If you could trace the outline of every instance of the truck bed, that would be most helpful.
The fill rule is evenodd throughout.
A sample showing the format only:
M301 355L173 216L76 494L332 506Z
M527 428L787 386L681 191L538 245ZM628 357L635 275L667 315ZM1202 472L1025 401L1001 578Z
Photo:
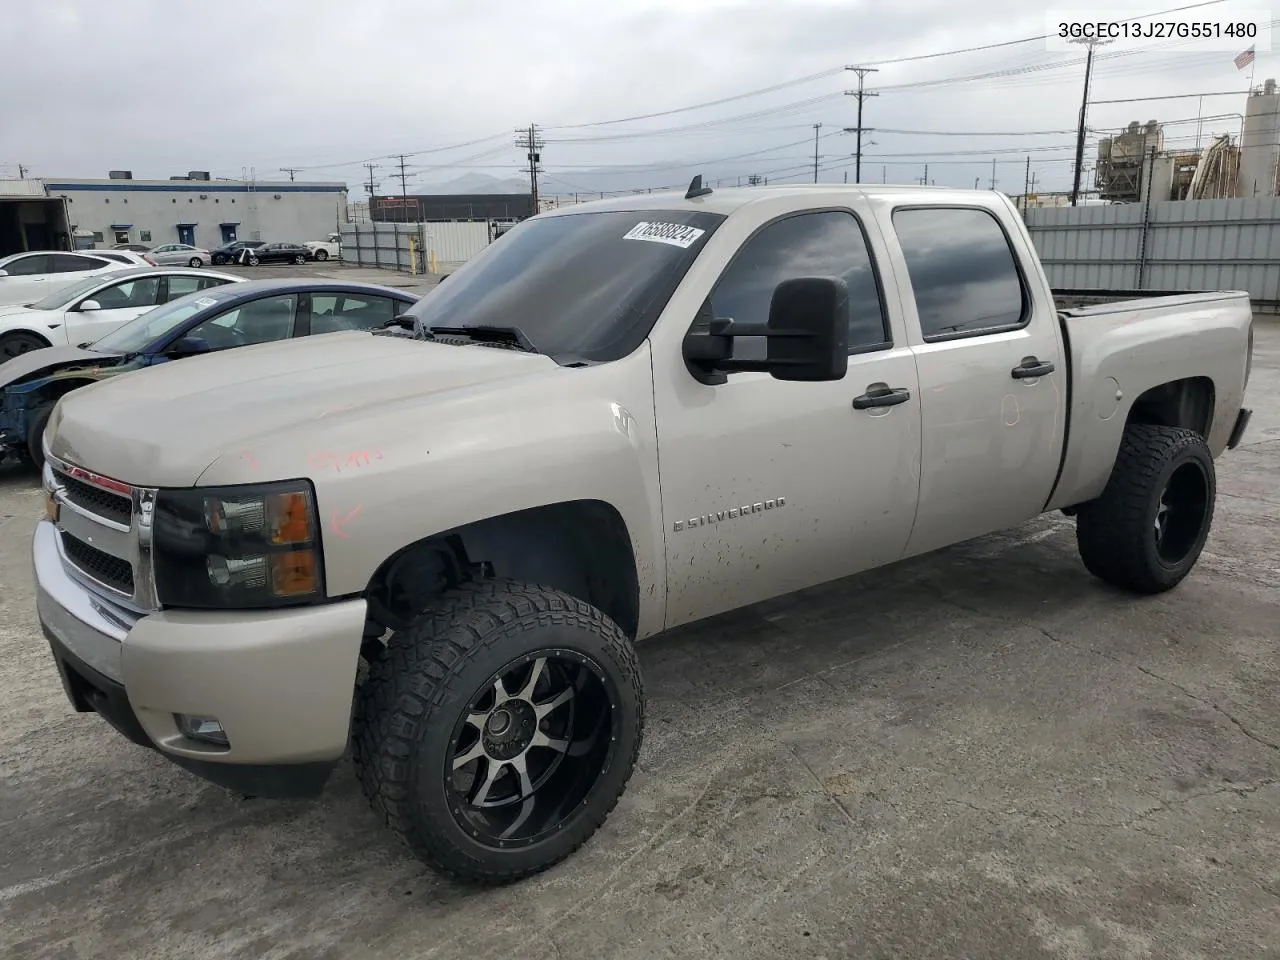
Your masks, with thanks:
M1101 494L1113 465L1129 410L1148 390L1161 385L1181 384L1206 393L1210 421L1203 426L1213 456L1223 453L1242 402L1251 342L1252 310L1247 291L1188 292L1130 292L1108 299L1105 291L1054 291L1069 369L1067 441L1060 479L1048 507L1052 509L1083 502ZM1082 305L1085 294L1094 302Z

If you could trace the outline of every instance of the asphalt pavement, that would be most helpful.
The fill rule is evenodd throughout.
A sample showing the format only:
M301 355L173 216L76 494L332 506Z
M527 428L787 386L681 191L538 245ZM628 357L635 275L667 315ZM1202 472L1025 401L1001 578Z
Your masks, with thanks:
M0 955L9 960L433 958L536 960L691 958L1173 960L1280 957L1280 493L1280 323L1261 324L1248 402L1257 412L1243 445L1220 460L1217 520L1199 567L1175 592L1147 600L1119 594L1086 575L1075 553L1072 522L1061 515L676 631L640 647L650 706L646 742L632 784L604 828L577 854L549 872L517 886L479 893L435 878L374 821L345 762L320 800L292 803L237 799L118 737L98 717L71 712L35 620L27 540L42 503L35 477L15 469L0 474Z

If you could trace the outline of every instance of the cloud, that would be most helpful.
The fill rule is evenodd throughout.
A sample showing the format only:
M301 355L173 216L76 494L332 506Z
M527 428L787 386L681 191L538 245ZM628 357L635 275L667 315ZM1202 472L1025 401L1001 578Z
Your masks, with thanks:
M840 67L1042 34L1045 7L995 0L975 9L935 0L801 0L786 4L762 0L662 0L424 3L419 0L169 3L146 0L43 0L5 11L9 48L0 60L0 88L8 91L0 159L48 176L101 176L114 167L157 178L201 168L229 177L251 167L259 178L280 177L279 167L303 167L302 178L362 182L361 160L488 137L474 146L408 158L411 190L470 174L519 179L524 157L514 144L516 126L542 125L547 189L565 193L575 181L592 190L660 187L697 172L728 180L772 170L774 179L811 177L811 124L822 123L820 169L824 180L852 177L853 137L837 132L855 122L854 77ZM1028 154L1040 187L1068 187L1073 137L928 136L888 130L1007 132L1074 129L1084 72L1071 53L1049 53L1043 41L958 56L881 66L866 82L879 95L865 101L864 179L919 180L925 168L938 184L989 183L994 158L998 188L1020 193ZM1244 88L1226 52L1198 52L1183 47L1099 57L1093 94L1098 100ZM1105 132L1135 119L1188 120L1165 130L1174 146L1195 143L1195 99L1094 106L1089 124ZM723 98L826 71L829 75L762 95L631 124L572 127ZM1242 113L1242 96L1205 99L1204 114ZM1233 0L1203 14L1217 19L1249 2ZM1239 128L1230 117L1209 122L1204 134ZM383 158L376 177L389 186L396 162ZM959 78L1001 70L1021 71L968 83ZM1265 76L1267 53L1259 52L1259 77Z

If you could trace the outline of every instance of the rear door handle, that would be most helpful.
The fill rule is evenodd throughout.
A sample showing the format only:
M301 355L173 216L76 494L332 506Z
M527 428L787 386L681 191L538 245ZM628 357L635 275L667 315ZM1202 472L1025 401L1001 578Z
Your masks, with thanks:
M1036 378L1054 372L1055 366L1051 361L1039 361L1035 356L1023 358L1021 364L1012 370L1012 378L1020 379Z
M879 382L868 385L867 392L853 399L852 403L853 409L863 409L890 406L907 402L910 398L910 392L905 388L891 388L885 383Z

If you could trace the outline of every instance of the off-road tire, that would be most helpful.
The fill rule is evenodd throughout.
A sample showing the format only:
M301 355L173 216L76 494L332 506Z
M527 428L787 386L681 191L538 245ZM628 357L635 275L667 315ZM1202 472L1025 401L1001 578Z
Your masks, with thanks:
M1109 482L1100 497L1078 507L1076 528L1077 548L1089 573L1116 587L1140 594L1156 594L1175 588L1193 568L1202 551L1211 528L1216 496L1216 477L1213 459L1202 435L1191 429L1132 423L1126 427ZM1176 561L1161 558L1154 529L1162 498L1176 471L1184 482L1203 486L1203 507L1189 514L1199 522L1188 521L1187 547Z
M630 640L612 620L590 604L550 588L497 579L463 584L440 595L403 631L393 634L383 654L372 656L368 676L357 692L353 726L353 757L360 782L375 813L398 834L419 859L443 875L466 882L487 885L511 883L541 872L570 856L597 831L614 808L632 774L644 733L644 693L639 663ZM589 794L555 833L531 846L501 850L477 842L462 829L450 811L443 776L454 727L485 679L514 658L548 648L571 649L590 657L604 670L617 691L612 759L600 772Z

